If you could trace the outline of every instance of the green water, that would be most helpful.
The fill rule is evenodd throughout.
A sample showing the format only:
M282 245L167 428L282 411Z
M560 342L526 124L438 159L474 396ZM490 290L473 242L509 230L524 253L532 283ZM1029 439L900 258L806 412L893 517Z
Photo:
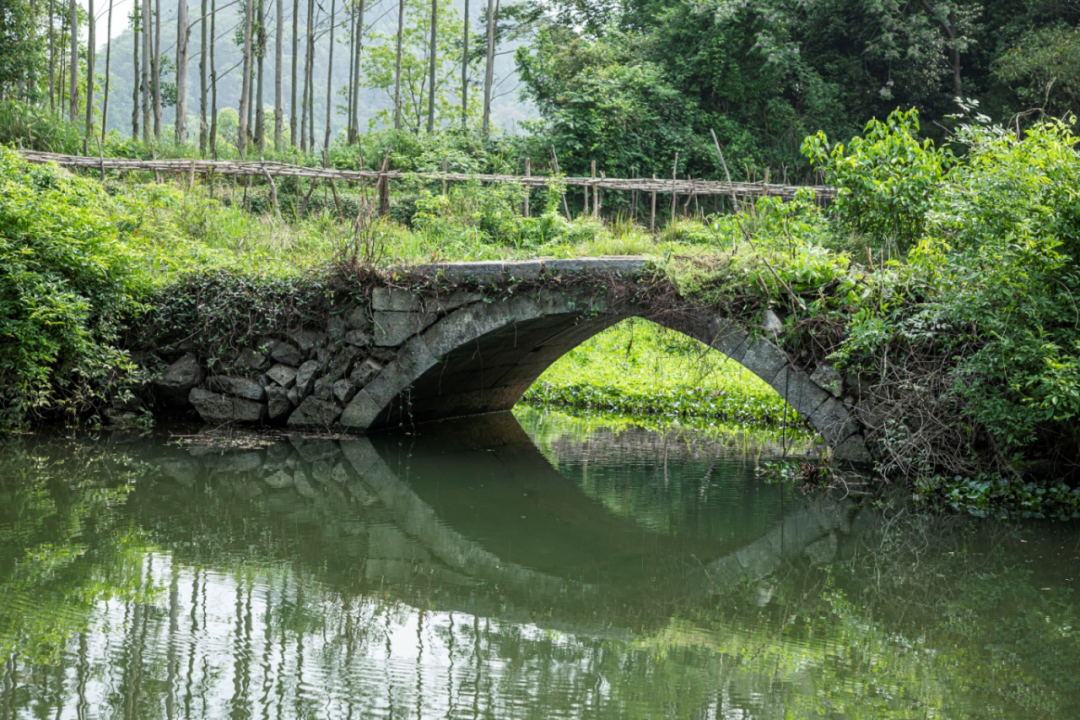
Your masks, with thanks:
M162 428L151 435L31 436L0 443L0 718L1072 718L1080 716L1080 527L1050 523L1018 525L912 513L887 496L814 497L757 479L754 466L779 448L747 438L590 425L528 411L364 439L210 435L188 428Z

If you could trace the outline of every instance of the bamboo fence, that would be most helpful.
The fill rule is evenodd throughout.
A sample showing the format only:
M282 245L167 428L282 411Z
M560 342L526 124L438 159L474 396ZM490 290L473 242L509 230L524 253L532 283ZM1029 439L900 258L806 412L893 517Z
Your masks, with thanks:
M497 174L470 174L447 172L409 173L398 170L346 170L301 166L274 162L185 159L158 159L150 160L78 156L23 150L22 155L32 163L55 163L64 167L106 171L146 172L197 175L240 176L332 180L353 182L369 180L384 181L412 179L435 182L461 182L506 183L543 187L554 181L569 187L579 187L593 193L599 190L665 194L680 196L729 196L742 198L773 197L792 199L800 190L811 189L818 201L833 199L836 189L829 186L819 186L713 181L693 179L608 178L601 173L599 177L553 177L531 174L531 168L525 176Z

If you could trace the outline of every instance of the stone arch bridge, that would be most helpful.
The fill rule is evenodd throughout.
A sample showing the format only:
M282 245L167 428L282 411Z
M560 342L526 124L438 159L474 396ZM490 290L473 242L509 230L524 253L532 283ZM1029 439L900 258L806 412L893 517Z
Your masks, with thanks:
M706 311L659 316L644 304L595 292L605 279L631 280L645 269L646 260L636 258L585 259L438 264L412 268L410 277L426 278L435 287L461 288L431 293L381 286L359 296L354 305L315 328L299 328L276 337L252 338L251 345L210 372L207 361L190 352L172 361L155 384L158 396L172 404L192 407L206 423L272 423L358 432L509 410L547 367L582 342L625 318L643 317L681 332L736 360L775 389L823 436L838 461L867 462L873 458L854 411L857 394L831 366L801 368L764 332ZM529 291L505 292L515 284Z

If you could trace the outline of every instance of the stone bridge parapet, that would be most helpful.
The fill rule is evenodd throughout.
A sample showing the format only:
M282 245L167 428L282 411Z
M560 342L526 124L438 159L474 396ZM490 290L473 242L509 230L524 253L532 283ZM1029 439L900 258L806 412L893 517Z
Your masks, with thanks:
M866 462L873 460L854 410L858 395L830 365L804 368L793 362L765 328L750 327L696 306L684 313L659 313L630 296L597 292L606 280L625 282L648 273L648 261L640 258L614 258L432 264L408 269L408 277L429 283L435 293L383 285L358 293L356 301L318 327L297 329L276 337L252 338L250 344L228 360L211 362L190 352L171 363L155 384L159 396L176 405L192 407L206 423L269 423L357 432L508 410L550 365L586 339L629 317L642 317L684 333L739 362L771 386L822 435L839 461Z

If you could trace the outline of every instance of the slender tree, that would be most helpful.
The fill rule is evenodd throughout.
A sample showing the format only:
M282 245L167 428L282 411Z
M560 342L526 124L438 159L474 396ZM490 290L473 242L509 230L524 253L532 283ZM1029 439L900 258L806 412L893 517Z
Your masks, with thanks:
M49 25L48 29L49 51L49 84L50 112L56 113L56 60L55 37L55 0L49 0Z
M283 133L283 41L284 37L283 28L284 19L283 15L284 5L284 0L276 0L275 54L275 112L274 145L275 151L280 151L282 147Z
M114 0L109 0L109 7L107 17L107 30L105 78L102 112L101 141L104 144L108 121L108 114L110 94L111 66L111 27L113 14Z
M399 0L399 10L398 27L396 41L395 89L394 112L394 124L396 130L400 130L402 123L401 82L402 60L402 48L404 24L404 18L405 0Z
M495 46L496 42L497 0L488 0L487 13L487 45L483 111L482 132L485 138L490 134L490 121L494 74Z
M464 19L462 65L461 79L462 127L463 130L467 128L468 106L468 75L469 53L470 11L470 4L469 0L464 0Z
M216 0L211 0L210 23L209 63L210 73L211 110L209 140L209 146L212 157L217 159L218 102L217 78L215 60L216 16Z
M347 141L352 144L354 136L354 130L352 122L352 113L354 94L354 74L353 61L355 53L356 36L355 32L356 20L356 4L350 0L346 0L348 10L346 23L349 29L348 33L349 37L347 58L348 62L348 79L346 87L346 103Z
M292 45L291 68L291 85L290 89L291 97L290 128L290 144L295 148L297 144L297 136L298 124L297 119L298 59L299 54L298 41L298 24L300 5L300 0L294 0L293 7Z
M265 147L265 116L264 95L265 61L267 46L266 19L266 10L264 0L258 0L258 28L256 46L257 69L256 74L255 132L259 154L263 154Z
M208 27L207 8L207 0L201 0L200 16L200 59L199 63L200 83L200 112L199 145L200 156L205 158L207 146L207 62L208 42L207 33Z
M436 86L437 46L438 0L431 0L430 52L429 87L429 98L427 128L428 135L434 133Z
M301 114L301 150L306 151L309 146L309 137L311 133L312 118L311 97L311 83L314 48L314 0L308 0L306 22L306 38L303 94Z
M360 0L355 32L356 36L356 44L353 59L353 102L351 112L351 123L353 130L351 142L356 143L359 133L359 90L361 85L360 80L360 59L363 47L365 0Z
M254 11L254 0L246 0L244 7L244 23L241 96L239 105L239 123L237 145L237 149L241 157L244 157L249 127L248 120L249 101L251 86L253 21Z
M78 93L77 88L78 60L77 5L76 0L70 0L69 30L70 40L70 70L69 77L70 81L68 98L69 106L69 118L72 123L76 122L78 114Z
M155 0L154 15L154 48L153 53L154 57L153 68L153 102L154 124L154 135L155 141L160 141L161 135L162 108L161 93L161 0Z
M143 73L143 96L142 100L143 114L143 133L144 141L149 142L152 127L151 114L152 81L151 81L153 58L151 37L152 19L151 0L142 0L143 6L143 20L142 24L143 34L143 61L142 65Z
M132 100L132 138L137 139L139 135L139 123L141 76L139 51L141 35L140 8L139 0L134 0L131 18L133 37L133 77Z
M93 132L93 101L94 79L94 62L96 54L95 39L95 32L96 24L94 14L94 0L88 0L88 11L87 15L88 31L86 66L86 105L85 116L84 147Z
M329 146L330 134L330 127L333 103L333 89L332 80L334 51L335 47L334 43L336 12L336 0L331 0L330 29L328 59L327 84L327 96L325 120L325 128L323 144L323 151L326 152Z
M188 20L188 0L178 0L177 15L176 74L176 90L177 94L174 126L176 143L181 145L187 143L187 86L190 31Z

